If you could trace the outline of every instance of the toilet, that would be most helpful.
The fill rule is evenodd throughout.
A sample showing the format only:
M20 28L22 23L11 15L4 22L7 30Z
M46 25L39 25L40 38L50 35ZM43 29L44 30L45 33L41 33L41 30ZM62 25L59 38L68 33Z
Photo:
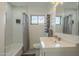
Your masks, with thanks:
M41 48L41 44L39 43L35 43L34 45L33 43L33 48L37 49Z

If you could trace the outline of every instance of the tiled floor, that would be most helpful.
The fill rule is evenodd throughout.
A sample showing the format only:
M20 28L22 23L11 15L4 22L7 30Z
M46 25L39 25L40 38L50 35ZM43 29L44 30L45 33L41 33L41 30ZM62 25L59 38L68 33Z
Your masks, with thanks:
M30 50L22 55L23 56L40 56L40 49L30 49Z

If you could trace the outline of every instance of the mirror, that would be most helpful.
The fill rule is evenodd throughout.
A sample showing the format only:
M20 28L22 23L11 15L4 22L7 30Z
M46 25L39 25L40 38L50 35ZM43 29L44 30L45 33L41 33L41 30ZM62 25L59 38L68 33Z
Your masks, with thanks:
M54 21L55 19L55 24L54 22L55 26L54 30L55 28L55 32L60 33L71 34L75 35L79 35L79 21L78 17L79 11L78 10L79 6L78 8L78 2L63 2L63 4L59 4L56 8L56 15Z

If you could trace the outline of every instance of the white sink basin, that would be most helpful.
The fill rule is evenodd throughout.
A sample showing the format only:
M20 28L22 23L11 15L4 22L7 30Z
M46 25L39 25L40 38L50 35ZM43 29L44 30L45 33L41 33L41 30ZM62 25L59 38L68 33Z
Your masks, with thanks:
M54 46L55 48L62 47L64 46L60 45L62 44L56 43L52 45L52 49Z
M69 42L63 39L60 41L53 37L41 37L40 40L42 48L53 48L66 47L76 47L76 45L71 42Z

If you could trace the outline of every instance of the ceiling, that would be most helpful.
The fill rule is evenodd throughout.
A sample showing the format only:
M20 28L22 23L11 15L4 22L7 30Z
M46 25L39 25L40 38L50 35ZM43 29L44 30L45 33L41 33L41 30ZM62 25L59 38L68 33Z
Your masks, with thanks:
M36 5L47 5L45 6L50 5L48 6L52 5L52 6L54 5L50 2L10 2L8 3L14 6L23 6ZM78 7L78 3L76 2L64 2L64 5L63 3L62 7L67 8L77 8Z
M11 5L16 6L23 6L34 5L50 5L52 3L48 2L9 2Z
M78 3L76 2L65 2L63 5L64 8L78 8Z

